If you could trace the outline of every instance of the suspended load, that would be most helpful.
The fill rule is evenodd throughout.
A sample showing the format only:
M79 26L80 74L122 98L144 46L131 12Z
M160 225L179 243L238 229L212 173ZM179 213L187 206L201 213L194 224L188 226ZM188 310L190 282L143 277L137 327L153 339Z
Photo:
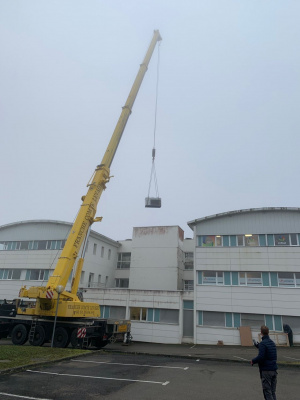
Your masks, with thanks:
M159 197L157 180L155 168L155 153L156 151L154 147L152 150L152 167L150 177L149 188L148 193L148 197L145 198L145 207L148 208L161 208L161 198ZM154 180L156 195L156 197L150 197L150 191L151 187L152 179Z

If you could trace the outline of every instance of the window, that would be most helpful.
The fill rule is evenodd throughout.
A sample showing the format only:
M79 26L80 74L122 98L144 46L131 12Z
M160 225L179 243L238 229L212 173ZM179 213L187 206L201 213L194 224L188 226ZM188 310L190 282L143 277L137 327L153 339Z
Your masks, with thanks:
M185 270L193 270L194 266L194 256L193 252L185 252L184 255L184 266Z
M93 255L96 255L97 249L97 245L98 244L94 243L93 248Z
M118 306L100 306L101 314L101 318L110 318L121 319L125 319L126 315L126 307Z
M49 270L37 269L30 269L26 271L26 280L48 280L49 276Z
M245 246L259 246L259 242L258 235L252 235L252 234L250 235L246 234L245 237Z
M112 259L111 258L111 249L109 249L108 252L108 260Z
M81 274L80 280L80 284L83 284L84 283L85 271L82 271Z
M194 301L190 300L183 300L183 309L188 310L193 310L194 308Z
M295 287L295 280L294 273L284 272L280 272L282 273L278 273L278 286L283 287Z
M223 285L224 280L223 276L223 272L219 271L203 271L202 282L205 285Z
M203 311L203 325L206 326L221 326L221 327L225 326L225 314L222 312L217 312Z
M288 246L289 244L289 235L285 234L281 234L277 235L274 235L274 238L275 246Z
M102 245L101 250L101 256L103 259L104 255L104 248Z
M131 307L130 310L130 320L133 320L146 321L147 309L145 308L135 307Z
M265 320L264 315L260 314L241 314L241 325L244 326L249 326L253 328L260 329L261 326L265 324Z
M194 281L192 280L184 280L184 290L190 291L194 290Z
M239 283L240 285L255 286L262 286L262 276L261 272L239 272Z
M129 279L117 279L115 280L116 288L128 288L129 286Z
M21 278L21 269L1 269L0 272L0 279L7 280L20 280Z
M93 287L94 277L94 273L89 273L88 287Z
M125 253L119 253L118 256L117 268L120 269L126 269L130 268L131 257L131 253L125 252L127 253L123 252Z
M98 286L101 285L101 276L99 273L98 278Z
M214 247L215 245L215 236L199 236L198 239L198 245L204 247Z
M136 307L130 307L130 320L141 321L156 322L172 324L178 324L179 320L179 310L161 309L144 308Z

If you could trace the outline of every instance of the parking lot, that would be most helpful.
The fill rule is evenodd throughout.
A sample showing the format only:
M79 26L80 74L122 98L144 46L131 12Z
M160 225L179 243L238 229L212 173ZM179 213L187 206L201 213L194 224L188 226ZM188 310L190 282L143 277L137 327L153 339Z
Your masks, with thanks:
M259 379L258 368L242 363L221 362L195 359L173 358L162 356L123 354L109 353L105 354L96 352L79 358L62 361L44 367L30 367L19 373L5 374L0 376L0 400L24 399L39 400L83 400L98 399L104 397L109 400L186 399L239 399L250 400L263 398ZM278 398L299 399L299 369L282 368L279 372L278 381Z

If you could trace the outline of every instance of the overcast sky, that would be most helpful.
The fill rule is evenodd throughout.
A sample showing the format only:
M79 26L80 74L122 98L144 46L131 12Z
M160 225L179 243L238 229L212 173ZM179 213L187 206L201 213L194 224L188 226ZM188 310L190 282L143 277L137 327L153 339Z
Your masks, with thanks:
M299 0L95 0L0 0L0 92L1 172L0 225L32 219L62 220L72 222L81 204L81 196L86 193L86 186L96 166L100 163L155 29L159 29L161 34L156 141L156 166L159 194L162 199L162 209L149 209L144 207L148 190L152 160L157 62L157 48L154 53L111 168L112 178L99 202L97 216L103 216L103 221L93 225L93 229L115 240L131 239L133 226L178 225L185 231L185 238L193 235L186 222L209 215L245 208L268 207L299 207L300 77L300 4ZM155 195L154 187L150 194Z

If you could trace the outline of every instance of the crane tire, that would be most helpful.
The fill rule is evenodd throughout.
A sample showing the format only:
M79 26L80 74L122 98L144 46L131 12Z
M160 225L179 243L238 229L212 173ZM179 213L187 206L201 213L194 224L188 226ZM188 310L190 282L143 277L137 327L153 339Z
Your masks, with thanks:
M11 335L12 343L16 345L21 345L25 344L28 338L28 332L26 326L22 324L17 324L13 329Z
M69 337L68 333L66 329L62 327L59 327L55 329L55 330L53 343L54 347L60 348L64 348L68 346L70 340Z
M79 348L79 342L77 336L77 328L73 330L71 334L71 338L70 340L72 348L77 349L75 348Z
M29 340L30 345L35 346L42 346L45 342L45 330L43 326L39 325L38 324L35 328L35 330L33 338Z

